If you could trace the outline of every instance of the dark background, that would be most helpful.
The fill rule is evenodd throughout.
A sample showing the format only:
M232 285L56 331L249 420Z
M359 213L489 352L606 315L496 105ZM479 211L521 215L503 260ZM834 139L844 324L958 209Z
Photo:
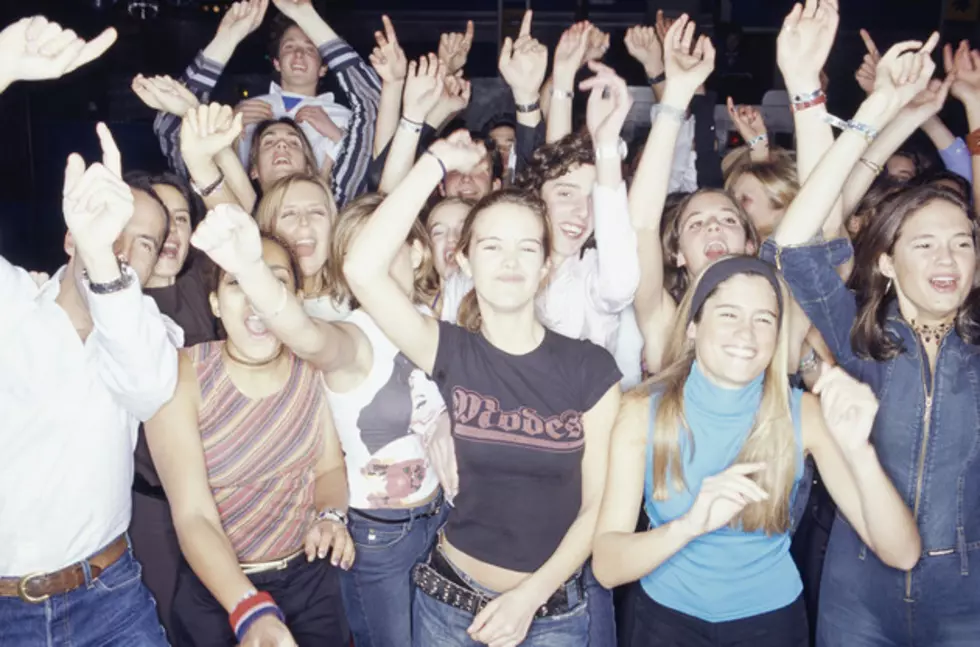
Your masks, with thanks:
M99 155L93 124L100 119L108 122L122 151L125 169L163 170L165 163L151 129L153 115L128 88L136 73L180 75L190 60L212 37L228 0L28 0L1 0L0 23L4 26L21 17L40 13L89 38L111 24L120 32L119 40L103 58L58 81L14 85L0 96L0 121L4 138L0 147L0 253L17 265L50 271L63 262L60 199L65 157L78 150L91 161ZM758 103L763 90L781 85L775 67L775 35L792 2L788 0L724 0L677 0L533 0L535 36L552 48L571 21L587 17L612 35L608 62L633 85L645 85L641 67L629 58L621 41L627 27L644 22L650 24L657 7L676 15L683 9L695 15L701 28L712 34L720 53L734 24L740 32L743 57L753 74L752 83L727 83L718 78L721 93L735 92L737 101ZM314 0L322 16L365 57L373 46L373 32L380 27L380 13L390 14L409 58L436 49L440 32L462 30L468 18L476 23L476 38L466 71L469 78L496 77L496 61L501 34L514 34L526 3L522 0ZM923 38L933 29L942 29L944 42L973 37L977 45L975 16L980 0L841 0L841 26L828 66L831 112L847 117L862 97L853 77L865 50L856 30L868 27L883 52L890 43L906 38ZM240 46L220 81L214 100L234 105L247 91L251 96L267 92L271 65L266 55L270 17L276 10L271 4L265 25ZM964 134L966 126L961 107L952 99L942 115L956 133ZM149 15L139 17L139 3L144 3Z

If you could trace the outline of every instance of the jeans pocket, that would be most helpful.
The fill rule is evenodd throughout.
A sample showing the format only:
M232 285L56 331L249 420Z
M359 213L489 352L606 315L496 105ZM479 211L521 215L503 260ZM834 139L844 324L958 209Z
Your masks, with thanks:
M409 524L405 523L394 525L387 525L366 521L357 520L352 518L349 527L349 532L358 550L388 549L397 544L409 534Z
M108 592L116 592L139 584L142 576L142 565L133 557L130 549L120 558L103 571L98 577L93 579L92 586L97 590Z

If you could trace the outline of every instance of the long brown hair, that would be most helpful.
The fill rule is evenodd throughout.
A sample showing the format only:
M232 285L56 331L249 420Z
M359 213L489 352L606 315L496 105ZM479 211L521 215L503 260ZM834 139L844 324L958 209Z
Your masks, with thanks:
M331 277L330 283L331 295L336 303L347 303L352 309L360 307L343 273L343 262L353 240L386 197L378 192L362 195L347 204L338 216L331 238L331 263L328 263L328 272ZM420 221L416 219L406 240L407 244L412 245L417 242L422 246L422 262L414 271L412 301L416 304L431 304L438 290L439 280L436 272L428 233Z
M891 281L879 270L879 259L884 254L891 256L907 219L936 201L946 202L962 210L971 223L975 242L977 238L976 223L969 215L969 205L953 191L936 185L926 185L900 191L889 196L863 231L855 259L852 283L858 289L856 295L858 312L851 331L851 340L854 351L860 358L884 361L896 357L903 349L900 341L886 330L888 306L893 297L890 293ZM979 295L974 289L960 307L955 320L956 331L968 344L980 341L978 333ZM972 281L974 277L962 277Z
M508 205L526 209L540 221L542 228L542 244L545 262L551 257L551 228L546 205L538 195L529 191L511 188L490 193L478 202L470 211L462 227L458 248L463 256L469 256L476 220L483 212L492 207L500 205ZM483 324L475 287L464 296L459 308L457 323L471 332L478 332Z
M789 384L786 369L789 351L789 317L782 313L774 354L765 370L762 399L755 422L736 459L736 463L765 463L765 469L751 477L770 495L766 501L749 504L731 523L732 528L740 526L749 532L763 530L769 534L786 532L790 525L789 511L796 470L796 441L789 401ZM666 344L663 365L667 368L635 388L636 395L659 398L653 430L653 496L657 501L669 498L671 490L679 491L688 488L684 478L680 436L682 428L691 437L684 409L684 388L696 357L695 345L688 337L688 324L695 288L705 275L703 270L680 303ZM777 276L784 305L790 303L790 294L782 278ZM690 320L696 324L700 323L703 307ZM718 291L716 287L707 297L706 302ZM697 450L691 442L691 453Z
M661 236L664 264L664 287L676 302L680 302L688 288L691 281L691 271L686 267L678 267L677 262L683 217L693 201L701 195L712 194L722 195L730 201L743 228L746 238L746 244L751 243L757 251L760 247L760 240L757 230L748 215L733 197L725 190L713 188L704 188L687 195L675 206L665 210L661 225Z
M315 174L318 168L315 154L311 145L305 134L300 127L292 118L284 116L277 119L264 120L257 125L252 135L248 169L249 174L257 168L260 141L265 132L272 127L281 124L290 127L299 138L305 161L307 167L304 171L305 174Z

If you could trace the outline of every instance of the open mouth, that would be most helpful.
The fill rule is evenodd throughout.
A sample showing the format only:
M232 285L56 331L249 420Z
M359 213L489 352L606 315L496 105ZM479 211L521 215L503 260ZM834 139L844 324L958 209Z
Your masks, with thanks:
M704 249L704 253L710 262L727 255L729 251L726 244L722 241L711 241Z
M564 223L559 226L559 230L567 237L571 239L576 240L584 236L586 229L584 226L572 223Z
M301 239L295 242L294 251L298 257L308 257L314 254L316 246L316 241L313 239L307 238L305 239Z
M932 288L938 292L945 293L950 293L955 292L959 284L959 276L943 275L941 276L932 277L929 281Z
M292 162L289 156L285 154L276 154L273 159L273 167L292 167Z
M160 252L160 258L171 260L175 260L178 258L179 250L179 246L175 243L171 243L167 242L169 243L165 243Z
M722 349L725 353L732 357L737 359L748 360L754 359L756 357L757 353L756 349L750 347L738 346L732 346L723 346Z
M245 318L245 326L249 333L254 337L265 337L268 333L268 329L258 316L253 314Z

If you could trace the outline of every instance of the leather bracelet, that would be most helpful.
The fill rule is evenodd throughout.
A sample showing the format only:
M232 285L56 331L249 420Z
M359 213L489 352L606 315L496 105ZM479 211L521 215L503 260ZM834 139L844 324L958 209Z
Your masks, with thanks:
M225 178L224 174L219 168L219 176L213 183L203 188L199 187L192 179L191 183L191 187L196 194L203 198L207 198L218 190L223 185Z
M535 100L535 101L529 104L516 104L516 111L519 113L532 113L540 109L540 104L539 100Z
M972 156L980 156L980 128L969 133L965 138L966 145L968 150Z
M647 81L649 86L655 86L665 82L667 77L666 76L666 72L662 72L654 77L648 77Z

